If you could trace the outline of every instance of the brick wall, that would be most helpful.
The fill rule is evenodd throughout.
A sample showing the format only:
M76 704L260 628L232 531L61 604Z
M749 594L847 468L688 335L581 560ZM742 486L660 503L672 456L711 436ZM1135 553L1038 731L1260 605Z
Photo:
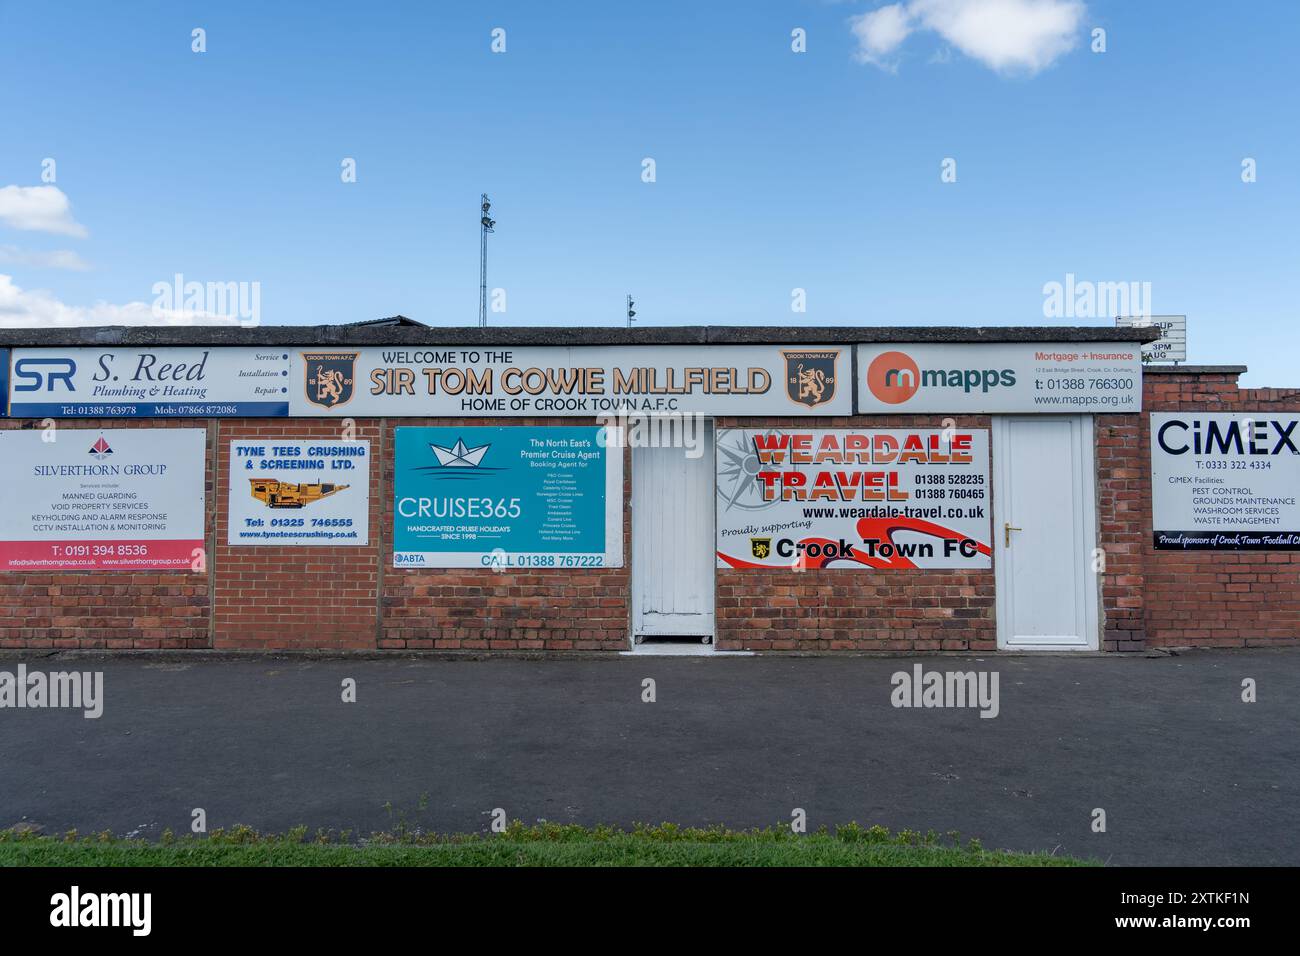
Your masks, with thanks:
M620 650L628 647L631 541L626 509L623 525L625 566L620 568L496 572L391 567L393 432L399 426L464 424L462 419L357 419L355 437L371 440L369 543L363 547L230 547L225 544L230 440L238 438L339 438L340 422L330 419L224 419L220 420L65 420L59 429L205 427L208 437L205 478L207 565L202 572L88 572L0 573L0 648L179 649L190 648ZM1233 646L1300 643L1300 553L1156 552L1151 545L1148 412L1168 410L1259 411L1300 409L1300 390L1238 390L1234 374L1148 373L1143 414L1096 416L1098 528L1106 559L1101 581L1104 648L1123 651L1163 645ZM719 568L716 575L719 649L784 650L945 650L986 652L997 647L993 571L809 571L787 574ZM797 419L719 418L717 427L862 428L944 428L944 415ZM514 419L509 424L547 426L591 425L590 421L561 418ZM990 428L989 416L954 416L957 427ZM631 452L624 451L624 502L630 500ZM0 419L0 429L31 427L37 423Z
M232 440L271 442L275 440L340 440L342 422L323 419L230 419L214 421L209 431L209 453L216 456L216 475L215 556L213 561L214 613L212 646L217 649L374 649L376 636L378 583L380 574L381 506L380 466L392 448L376 419L356 419L352 438L370 441L368 538L366 546L231 546L227 544L230 448ZM241 476L237 493L249 494L247 484Z
M1095 461L1097 473L1097 532L1104 562L1099 569L1102 611L1102 649L1112 651L1139 651L1145 648L1144 593L1144 549L1149 538L1143 506L1149 481L1149 459L1143 456L1138 442L1144 428L1142 415L1106 415L1094 416Z
M58 429L206 428L205 493L205 567L191 572L105 572L0 573L0 648L160 649L169 648L347 650L352 649L625 649L628 645L630 529L624 508L624 568L494 573L469 569L392 568L391 559L393 433L396 426L463 425L462 419L355 419L352 437L371 441L368 544L364 546L231 546L226 544L231 440L338 440L342 423L333 419L96 420L60 420ZM596 422L567 418L512 419L517 426L591 426ZM630 495L630 452L624 451L624 502ZM37 423L0 419L0 428L17 429Z
M624 506L624 568L510 571L498 572L469 569L392 568L390 543L385 542L382 627L378 646L385 649L625 650L629 646L630 526ZM415 419L389 420L385 427L385 446L392 448L394 427L465 425L464 419ZM556 426L593 426L596 421L567 418L528 418L509 421L511 425ZM387 492L383 498L383 529L393 528L393 495ZM393 488L393 463L391 454L382 459L384 489ZM624 449L624 504L630 499L630 452Z
M167 649L203 648L210 646L211 595L208 573L185 572L56 571L39 573L0 572L0 648ZM212 425L202 420L67 420L60 420L55 436L66 440L68 430L137 427L158 429L162 441L168 428L208 428L210 448ZM214 485L210 462L205 471L205 537L210 555L214 514ZM40 422L0 419L0 429L38 427Z
M1198 646L1231 647L1300 644L1300 552L1267 552L1156 551L1151 543L1151 486L1145 481L1141 486L1144 535L1145 596L1144 615L1147 642L1154 646ZM1158 372L1145 375L1144 411L1198 411L1221 412L1282 411L1293 413L1300 409L1300 389L1238 389L1236 374ZM1141 416L1140 461L1150 462L1149 416Z
M831 568L782 573L761 570L717 569L717 647L723 650L954 650L987 651L996 649L994 578L992 570L850 570ZM912 415L769 419L718 418L716 427L776 427L786 429L838 428L944 428L951 420L959 428L990 428L989 416L920 416Z

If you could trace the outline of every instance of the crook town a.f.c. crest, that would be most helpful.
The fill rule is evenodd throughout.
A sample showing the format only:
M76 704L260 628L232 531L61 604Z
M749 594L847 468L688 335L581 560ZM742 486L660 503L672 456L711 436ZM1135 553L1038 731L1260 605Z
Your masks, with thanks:
M306 369L305 376L306 398L314 404L328 409L344 405L353 398L354 366L358 352L303 352Z
M841 350L784 351L787 393L791 400L808 407L815 407L830 401L835 393L837 360Z

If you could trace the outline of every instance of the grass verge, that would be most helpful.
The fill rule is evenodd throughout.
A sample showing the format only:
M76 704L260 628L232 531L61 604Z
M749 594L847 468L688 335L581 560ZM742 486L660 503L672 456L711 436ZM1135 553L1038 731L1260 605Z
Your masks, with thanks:
M177 839L167 830L159 842L118 838L107 832L88 837L71 832L61 837L0 830L0 866L405 866L474 867L495 866L728 866L751 867L794 866L1093 866L1093 862L1045 854L985 850L974 839L963 845L954 833L946 837L903 831L895 834L880 826L865 828L855 823L798 836L785 827L738 831L720 827L684 828L668 823L655 826L638 825L629 831L615 828L551 824L527 826L515 821L500 834L433 834L407 831L376 833L352 842L350 832L319 831L311 836L303 826L281 834L262 834L246 826L214 831L205 837L187 836Z

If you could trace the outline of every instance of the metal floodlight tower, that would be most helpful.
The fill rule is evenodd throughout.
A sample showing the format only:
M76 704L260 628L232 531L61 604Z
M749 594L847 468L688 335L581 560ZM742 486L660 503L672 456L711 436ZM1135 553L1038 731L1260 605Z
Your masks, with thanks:
M487 234L494 232L495 221L489 215L491 204L488 196L485 192L481 197L481 219L480 293L479 326L486 327L487 299Z

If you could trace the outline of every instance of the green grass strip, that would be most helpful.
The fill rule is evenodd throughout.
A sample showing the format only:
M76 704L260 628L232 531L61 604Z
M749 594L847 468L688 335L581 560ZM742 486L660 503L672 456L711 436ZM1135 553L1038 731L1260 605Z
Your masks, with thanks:
M89 836L71 832L60 837L0 830L0 866L365 866L507 867L684 866L743 867L910 866L1065 866L1098 865L1088 861L1046 854L984 850L975 839L963 845L956 834L893 833L882 827L865 828L853 823L800 836L783 827L737 831L721 827L685 828L669 823L656 826L639 825L630 830L553 824L526 826L516 821L499 834L437 834L400 830L354 838L350 832L320 831L310 835L303 826L282 834L261 834L245 825L177 839L167 830L158 842L118 838L107 832Z

